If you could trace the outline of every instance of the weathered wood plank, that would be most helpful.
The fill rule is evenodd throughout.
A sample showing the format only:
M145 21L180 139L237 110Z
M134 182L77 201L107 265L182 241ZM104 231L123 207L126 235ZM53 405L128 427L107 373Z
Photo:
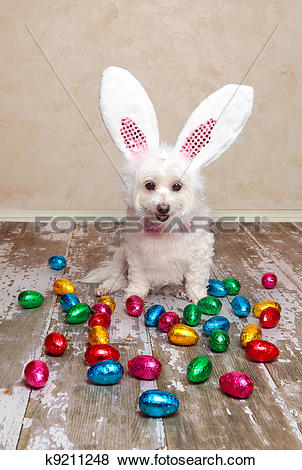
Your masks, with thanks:
M13 243L10 256L2 272L0 283L0 289L4 294L0 300L1 327L0 332L0 354L3 359L0 363L0 448L12 449L16 447L23 418L31 389L23 382L23 370L26 363L33 359L38 359L41 353L43 338L47 330L54 302L51 287L58 274L47 266L47 260L53 253L64 254L70 236L63 233L52 235L46 230L41 233L35 233L32 224L24 224L22 230L17 238L12 237ZM45 297L45 303L39 308L27 310L21 308L17 302L18 293L27 289L39 290Z
M295 401L301 387L301 346L302 336L301 332L302 322L301 318L302 304L299 290L296 285L272 259L272 255L276 260L273 245L269 255L254 239L260 235L254 232L252 237L246 232L240 230L228 236L221 233L216 233L215 256L215 269L216 277L220 279L231 276L238 278L243 286L240 293L249 299L252 306L261 300L274 299L282 305L282 311L280 323L276 328L268 329L263 329L263 338L276 344L280 350L280 357L272 363L267 363L264 367L269 372L268 379L271 377L272 394L282 409L289 422L293 427L293 432L296 433L298 429L302 430L301 411L301 400ZM272 290L264 289L261 283L262 273L272 271L278 275L278 286ZM259 324L259 320L251 314L247 319L241 319L237 317L234 319L240 330L248 323Z
M43 356L50 366L51 375L47 386L40 391L32 393L26 413L26 427L22 428L18 449L46 448L51 449L89 449L93 448L110 449L125 449L134 448L155 449L164 448L165 444L162 420L145 419L137 409L137 399L145 388L157 388L156 382L144 382L129 376L127 369L128 360L138 354L151 354L150 342L144 324L143 317L136 319L127 316L119 296L115 296L117 307L112 316L112 324L110 328L111 342L121 353L120 359L125 371L124 377L119 384L112 386L99 386L88 383L86 375L88 367L83 356L87 346L87 324L69 325L65 323L62 310L57 303L51 322L49 331L58 331L66 334L69 340L69 347L62 357L54 358ZM101 235L90 226L87 234L83 233L80 227L76 228L70 247L68 258L68 277L75 283L80 300L93 304L96 300L94 293L95 286L77 282L90 270L96 267L98 262L110 256L109 249L118 242L119 234Z

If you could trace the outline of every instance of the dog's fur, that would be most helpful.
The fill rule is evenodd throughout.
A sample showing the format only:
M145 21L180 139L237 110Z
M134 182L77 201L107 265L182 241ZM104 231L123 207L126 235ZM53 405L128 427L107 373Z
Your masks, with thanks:
M205 111L200 104L188 121L175 147L157 143L148 145L150 141L157 141L157 137L146 135L148 148L142 148L135 152L126 148L118 133L120 129L120 118L130 115L133 104L127 110L127 104L113 103L114 113L119 106L126 108L121 110L119 117L110 117L110 102L108 105L108 92L104 85L103 96L101 91L101 109L104 121L115 142L126 157L126 162L121 173L124 184L122 189L129 215L140 219L143 229L135 233L125 233L125 239L121 247L116 251L112 262L106 262L85 277L84 282L101 282L97 290L97 295L110 294L121 290L125 291L125 299L131 295L137 295L145 299L151 289L157 291L166 286L180 286L179 294L196 304L200 298L207 295L206 287L208 282L214 239L208 225L204 226L204 222L209 217L209 211L204 199L204 182L200 172L201 168L221 154L235 139L244 126L250 114L252 98L250 88L242 87L249 90L246 110L230 131L219 131L225 141L217 144L219 149L206 154L203 147L199 150L204 156L197 155L191 156L181 150L182 146L195 128L204 122L205 116L210 120L209 107L216 120L217 110L211 100ZM111 66L106 78L112 82L120 75L128 80L134 88L140 86L128 72ZM143 132L148 135L148 122L139 115L131 117ZM142 95L142 89L138 89L138 97L133 97L135 106L139 108L148 97ZM148 116L155 131L154 116ZM176 182L181 186L181 190L174 190ZM195 217L204 217L204 221L194 221ZM147 189L150 182L155 184L153 189ZM166 214L161 214L161 208L165 208ZM213 131L211 139L217 138ZM145 101L149 107L151 102Z

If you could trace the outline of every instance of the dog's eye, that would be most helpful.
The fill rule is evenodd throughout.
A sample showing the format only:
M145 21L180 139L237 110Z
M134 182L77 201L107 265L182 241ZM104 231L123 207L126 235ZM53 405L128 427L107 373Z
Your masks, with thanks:
M155 188L155 183L151 181L152 182L147 182L145 185L146 189L150 191L154 190Z
M177 192L181 190L182 186L180 183L175 183L174 185L173 183L172 190L172 191L176 191Z

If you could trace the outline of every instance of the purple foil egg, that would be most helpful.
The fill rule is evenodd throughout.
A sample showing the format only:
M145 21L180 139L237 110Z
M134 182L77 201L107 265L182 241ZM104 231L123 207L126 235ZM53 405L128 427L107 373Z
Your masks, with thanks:
M249 396L253 391L254 387L254 383L252 379L246 374L241 372L232 372L224 374L220 377L219 382L221 389L227 394L237 398L245 398Z
M103 313L107 314L110 318L112 314L112 311L110 307L110 306L104 303L101 302L96 304L92 307L92 314L96 314Z
M167 332L168 332L171 327L176 324L180 323L180 320L178 315L174 312L167 312L162 314L158 322L158 326L162 331Z
M144 307L144 303L142 299L139 296L133 295L129 297L128 297L126 301L126 308L129 315L134 316L140 316L143 311Z
M128 362L128 368L132 375L139 378L147 380L151 380L157 378L161 372L162 366L158 359L152 356L145 355L141 355L133 358Z

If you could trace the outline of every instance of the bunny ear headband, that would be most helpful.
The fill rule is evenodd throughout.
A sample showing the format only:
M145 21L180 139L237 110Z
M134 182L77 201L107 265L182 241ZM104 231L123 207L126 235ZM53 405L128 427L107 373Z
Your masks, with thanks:
M188 162L197 163L199 167L207 165L219 157L236 139L244 127L252 111L253 101L253 88L248 86L229 84L210 95L195 109L187 121L177 140L175 147L176 152L186 158ZM121 152L128 160L139 159L139 154L154 151L159 145L159 135L157 119L152 103L143 87L127 70L112 66L105 69L102 77L100 95L100 108L104 123L116 145Z

